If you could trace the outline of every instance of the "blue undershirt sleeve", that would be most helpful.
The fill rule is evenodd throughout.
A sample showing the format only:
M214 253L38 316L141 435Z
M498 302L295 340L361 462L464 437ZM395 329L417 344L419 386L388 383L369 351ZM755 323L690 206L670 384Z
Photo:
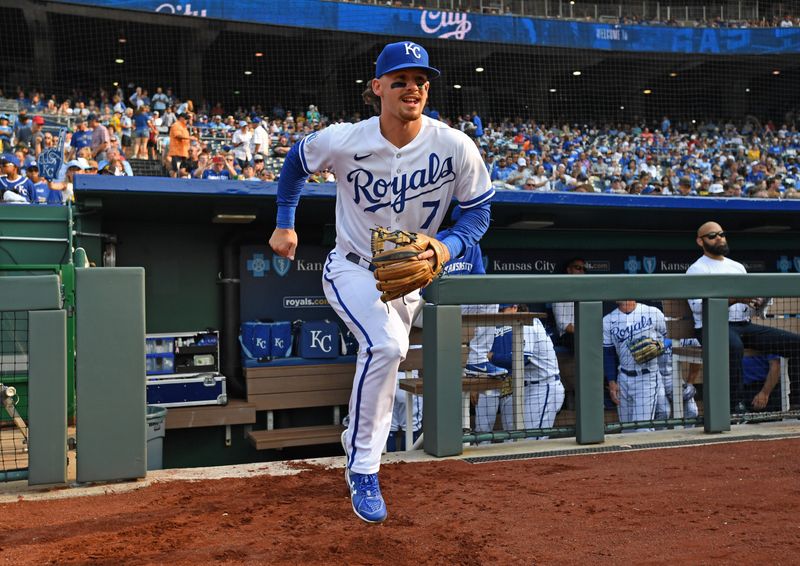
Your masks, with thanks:
M276 227L294 229L295 213L300 197L301 192L308 175L303 167L299 152L299 144L295 144L288 153L283 164L278 182L277 197L277 218Z
M449 233L442 241L447 247L450 253L451 258L459 257L467 248L476 244L485 233L489 226L490 220L490 204L488 201L472 208L466 209L462 214L453 227L449 229Z
M603 359L604 373L607 381L617 381L617 357L616 350L613 346L609 347L603 347Z

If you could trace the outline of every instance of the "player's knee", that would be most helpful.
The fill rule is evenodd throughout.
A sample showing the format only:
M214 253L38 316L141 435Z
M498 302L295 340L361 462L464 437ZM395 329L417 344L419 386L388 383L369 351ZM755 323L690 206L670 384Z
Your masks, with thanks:
M387 337L386 339L373 345L371 349L374 356L389 359L405 358L408 348L408 338L403 339L394 337Z

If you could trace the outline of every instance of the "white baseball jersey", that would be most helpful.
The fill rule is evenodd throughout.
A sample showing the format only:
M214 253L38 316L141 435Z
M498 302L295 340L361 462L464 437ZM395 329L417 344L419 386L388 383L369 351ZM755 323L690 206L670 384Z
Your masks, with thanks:
M336 222L336 249L346 253L354 252L364 258L371 258L370 229L379 226L422 233L432 236L436 234L454 196L466 210L490 200L494 193L490 178L477 147L464 133L422 115L422 127L415 139L402 148L397 148L381 135L378 116L359 122L333 125L307 136L299 143L299 152L305 172L309 174L322 169L333 169L337 179Z
M725 257L721 260L716 260L704 255L703 255L688 268L686 274L747 274L746 268L740 263ZM749 321L751 316L751 311L750 307L742 303L735 303L729 306L729 321ZM689 304L693 314L695 328L702 328L702 299L689 299Z
M563 336L566 332L566 327L571 324L574 324L575 320L574 309L574 302L557 302L552 304L552 308L555 319L558 336Z
M531 325L523 326L523 353L525 361L524 368L524 378L526 382L538 381L559 375L559 367L553 344L544 327L538 319L534 319ZM505 326L496 328L495 334L497 338L504 337L507 341L512 333L512 326Z
M648 369L654 373L658 372L658 358L649 361L645 364L637 364L634 359L629 349L629 344L638 339L647 337L663 341L666 337L666 325L663 313L655 307L637 304L634 310L627 314L617 309L607 315L603 319L603 347L615 347L619 361L619 368L633 373L638 369Z

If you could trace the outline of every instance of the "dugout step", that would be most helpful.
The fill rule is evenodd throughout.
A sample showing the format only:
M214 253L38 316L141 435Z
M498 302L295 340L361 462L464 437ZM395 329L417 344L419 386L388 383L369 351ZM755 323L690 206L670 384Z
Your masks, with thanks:
M166 430L172 429L195 428L244 424L252 424L256 422L256 405L239 399L229 399L227 405L215 405L169 408L166 418Z
M338 444L344 427L340 425L322 425L321 426L295 427L277 429L252 431L248 433L248 439L257 450L274 449L279 449L297 446L302 446L322 444Z

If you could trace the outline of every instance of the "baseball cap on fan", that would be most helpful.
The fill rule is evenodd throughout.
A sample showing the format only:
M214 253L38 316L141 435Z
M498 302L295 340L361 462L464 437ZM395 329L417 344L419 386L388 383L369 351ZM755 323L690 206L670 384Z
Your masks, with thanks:
M422 46L410 41L404 41L386 45L379 56L376 62L376 77L379 78L385 74L399 70L409 68L418 68L426 71L430 79L437 78L442 73L437 69L429 66L429 57L427 51Z

